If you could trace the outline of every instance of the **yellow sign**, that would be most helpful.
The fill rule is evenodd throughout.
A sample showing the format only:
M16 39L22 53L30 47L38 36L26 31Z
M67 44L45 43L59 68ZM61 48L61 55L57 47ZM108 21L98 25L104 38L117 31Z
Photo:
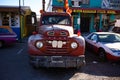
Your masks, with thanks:
M94 10L90 9L92 10L79 9L78 10L74 9L73 8L73 12L74 12L87 13L104 13L102 14L106 13L111 14L116 14L116 11L112 10Z
M112 10L108 10L107 13L110 14L116 14L116 12Z
M97 10L97 13L106 13L106 11L104 10Z
M96 10L73 10L73 12L77 12L86 13L96 13Z
M82 12L82 10L73 10L73 12Z
M96 13L96 10L84 10L81 12L86 13Z

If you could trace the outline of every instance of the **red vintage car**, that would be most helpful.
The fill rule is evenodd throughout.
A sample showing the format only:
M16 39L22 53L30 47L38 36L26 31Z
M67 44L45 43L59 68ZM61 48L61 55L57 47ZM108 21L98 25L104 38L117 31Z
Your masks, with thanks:
M12 44L16 42L17 39L16 38L17 36L9 26L0 26L0 48L4 46L4 45L8 45L7 46Z
M85 54L84 56L85 50L85 41L83 37L78 35L74 34L73 30L71 17L66 13L49 12L45 12L41 14L40 22L40 26L37 29L37 31L38 33L31 35L28 40L28 48L30 59L30 63L36 67L67 67L65 68L72 67L78 67L76 68L83 66L85 63Z
M90 34L86 37L85 36L86 44L86 49L92 51L93 53L97 53L98 54L101 61L107 61L105 60L114 61L120 61L120 35L116 33L108 32L94 32Z

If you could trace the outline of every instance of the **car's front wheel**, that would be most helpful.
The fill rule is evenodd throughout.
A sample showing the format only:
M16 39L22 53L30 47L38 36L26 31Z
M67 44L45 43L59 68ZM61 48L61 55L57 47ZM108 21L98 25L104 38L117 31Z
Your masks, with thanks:
M99 57L100 61L106 61L107 60L105 50L103 49L99 49Z

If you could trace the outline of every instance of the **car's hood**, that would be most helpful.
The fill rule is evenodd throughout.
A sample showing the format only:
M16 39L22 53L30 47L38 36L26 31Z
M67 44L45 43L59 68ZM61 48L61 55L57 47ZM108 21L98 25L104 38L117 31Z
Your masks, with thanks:
M120 42L116 42L114 43L103 43L105 46L111 49L115 49L120 50Z

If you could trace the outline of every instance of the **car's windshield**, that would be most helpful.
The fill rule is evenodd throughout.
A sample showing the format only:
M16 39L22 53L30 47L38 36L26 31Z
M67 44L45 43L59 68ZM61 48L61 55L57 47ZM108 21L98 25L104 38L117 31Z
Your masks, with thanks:
M99 41L102 42L113 42L111 43L116 42L120 42L120 36L119 35L111 34L101 34L97 37L99 37Z
M66 25L70 25L70 18L68 16L56 15L51 15L53 16L50 15L48 16L46 16L42 17L42 25L46 25L55 24Z

